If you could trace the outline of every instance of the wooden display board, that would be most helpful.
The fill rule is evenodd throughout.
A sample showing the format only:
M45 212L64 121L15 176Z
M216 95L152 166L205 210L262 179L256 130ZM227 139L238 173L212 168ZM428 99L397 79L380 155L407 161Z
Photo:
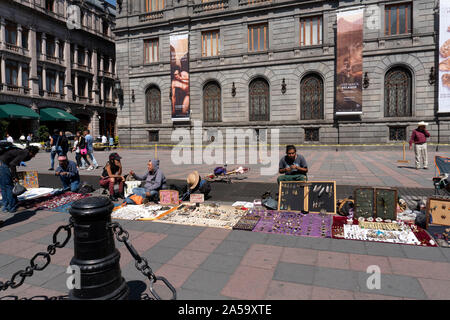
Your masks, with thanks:
M393 221L397 219L397 214L398 194L397 190L392 188L376 188L375 193L375 197L376 201L375 203L376 217L380 217L384 220L389 219Z
M368 218L370 217L375 218L379 217L384 220L388 219L393 220L397 220L397 210L398 194L397 189L391 188L359 188L354 191L355 208L354 217L357 218L361 217Z
M326 212L332 214L336 214L336 181L281 181L279 188L278 211L288 211L295 212L308 211L312 213L319 213L321 209L325 209Z
M427 223L427 229L428 227L429 219L431 213L432 219L432 224L447 226L450 226L450 199L441 197L429 197L427 203L426 219Z

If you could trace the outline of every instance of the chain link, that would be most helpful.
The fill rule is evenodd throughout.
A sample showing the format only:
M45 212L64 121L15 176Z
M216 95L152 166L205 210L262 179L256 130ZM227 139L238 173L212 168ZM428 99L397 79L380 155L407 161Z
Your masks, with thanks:
M109 225L115 235L118 241L124 243L124 244L136 262L135 263L136 268L146 277L150 280L150 291L156 300L161 300L160 296L156 292L153 288L154 283L160 280L171 290L172 294L172 300L176 300L176 292L175 288L171 285L169 281L163 277L157 277L153 272L146 258L140 256L129 240L129 233L125 230L122 227L119 223L115 222L111 222Z
M34 271L42 271L50 264L51 260L51 255L54 255L56 252L56 248L63 248L71 238L71 229L73 226L73 219L70 217L69 224L58 227L53 236L53 243L47 247L47 252L39 252L33 256L33 257L30 261L30 265L25 268L25 270L20 270L13 274L10 280L3 282L0 281L0 291L5 290L9 288L15 289L22 285L27 277L31 277L34 273ZM58 236L62 229L67 233L66 237L62 243L58 241ZM36 261L39 257L43 257L44 263L39 265ZM16 278L20 277L20 279Z

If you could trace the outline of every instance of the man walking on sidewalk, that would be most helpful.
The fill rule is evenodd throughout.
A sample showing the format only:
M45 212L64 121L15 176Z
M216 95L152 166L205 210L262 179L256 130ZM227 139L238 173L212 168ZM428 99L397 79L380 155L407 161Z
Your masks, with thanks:
M429 124L422 121L418 123L418 128L413 130L409 143L409 150L413 149L412 148L412 144L415 144L414 148L415 156L415 164L416 170L420 169L421 164L423 164L423 169L428 169L427 148L427 142L426 144L427 138L431 136L425 127Z
M90 134L90 132L89 130L85 130L84 133L87 151L87 155L89 156L92 161L92 166L91 166L86 170L91 170L96 169L99 167L97 162L93 154L93 138Z

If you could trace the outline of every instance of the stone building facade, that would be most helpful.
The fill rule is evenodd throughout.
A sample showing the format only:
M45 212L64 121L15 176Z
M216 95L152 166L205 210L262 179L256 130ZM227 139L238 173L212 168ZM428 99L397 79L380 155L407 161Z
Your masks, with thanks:
M434 81L436 66L438 26L438 4L436 0L363 1L220 0L124 0L115 26L117 67L125 95L125 104L119 112L118 130L121 144L172 143L171 134L175 128L193 129L194 121L202 121L205 141L224 128L280 129L280 143L343 144L383 144L407 140L419 120L428 122L432 142L449 143L449 116L437 113L437 85ZM364 89L361 115L349 117L335 116L335 83L337 11L364 7L363 58ZM186 123L173 122L171 118L170 91L170 33L189 32L189 57L191 120ZM261 112L255 102L261 96L268 101ZM155 122L154 112L159 113Z
M110 3L97 0L72 1L68 0L7 0L0 2L0 55L1 67L0 104L13 103L28 107L38 113L41 108L57 108L70 113L80 119L80 123L51 122L52 127L73 131L82 127L89 128L95 136L103 133L116 134L117 103L113 91L115 78L115 49L113 29L115 17L115 8ZM30 131L36 132L39 122L34 120L30 125ZM79 14L71 9L74 4L80 9ZM68 24L69 19L73 24Z

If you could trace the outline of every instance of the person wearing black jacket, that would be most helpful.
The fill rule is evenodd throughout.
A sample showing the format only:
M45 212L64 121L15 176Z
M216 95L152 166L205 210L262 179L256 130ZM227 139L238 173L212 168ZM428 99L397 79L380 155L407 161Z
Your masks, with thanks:
M0 155L0 186L2 195L3 203L3 211L13 213L17 211L18 202L17 197L13 195L12 191L14 186L14 182L18 182L18 177L16 169L16 166L19 166L21 162L25 162L31 160L39 152L39 148L34 146L30 146L25 149L15 149L9 150Z
M60 138L59 143L61 147L62 151L62 153L58 155L60 156L67 156L67 154L69 150L69 143L68 139L63 131L60 131L59 136L60 134Z

